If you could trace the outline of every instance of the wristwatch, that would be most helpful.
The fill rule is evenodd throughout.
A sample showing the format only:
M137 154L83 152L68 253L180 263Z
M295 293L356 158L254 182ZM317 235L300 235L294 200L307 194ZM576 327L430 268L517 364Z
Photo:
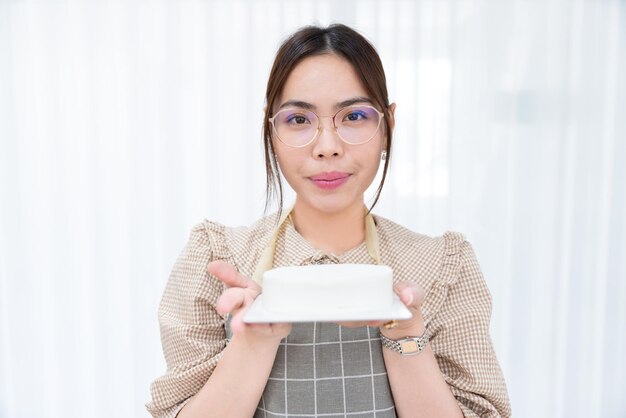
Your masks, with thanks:
M426 330L422 336L414 337L408 336L398 340L393 340L386 337L381 333L380 336L383 347L391 350L403 355L413 355L418 354L423 351L429 341L429 337Z

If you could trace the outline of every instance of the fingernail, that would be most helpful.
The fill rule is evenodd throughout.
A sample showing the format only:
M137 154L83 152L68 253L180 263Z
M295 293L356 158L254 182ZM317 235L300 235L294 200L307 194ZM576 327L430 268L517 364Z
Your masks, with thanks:
M413 293L410 293L409 296L409 300L407 304L407 305L411 305L414 299L414 297Z

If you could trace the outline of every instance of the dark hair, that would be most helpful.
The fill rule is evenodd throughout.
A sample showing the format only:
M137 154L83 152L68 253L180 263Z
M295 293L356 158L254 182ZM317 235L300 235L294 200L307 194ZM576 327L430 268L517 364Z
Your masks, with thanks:
M387 174L391 153L392 134L386 78L380 57L370 42L356 31L342 24L333 24L325 28L314 26L308 26L301 28L284 41L278 51L271 70L266 91L266 107L263 128L263 136L266 173L266 196L265 211L267 211L271 200L277 195L279 203L279 215L283 205L283 191L278 167L272 141L272 127L269 121L274 109L276 100L281 94L288 77L297 64L307 57L326 54L336 54L350 62L369 96L385 115L384 119L384 128L387 136L386 151L382 178L369 211L374 207L378 200Z

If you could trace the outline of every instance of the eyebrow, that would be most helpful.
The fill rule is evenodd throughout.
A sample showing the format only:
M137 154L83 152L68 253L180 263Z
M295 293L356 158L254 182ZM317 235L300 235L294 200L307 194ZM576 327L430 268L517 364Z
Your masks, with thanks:
M364 96L360 96L352 98L336 103L333 108L336 110L359 103L368 103L372 105L374 104L370 98ZM304 101L298 100L288 100L280 105L279 110L288 107L297 107L309 110L316 110L316 106L310 103Z

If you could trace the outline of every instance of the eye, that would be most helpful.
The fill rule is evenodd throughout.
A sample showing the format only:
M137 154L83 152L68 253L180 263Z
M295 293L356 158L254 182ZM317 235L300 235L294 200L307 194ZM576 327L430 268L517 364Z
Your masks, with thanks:
M342 118L342 122L355 122L364 121L370 119L370 113L369 109L358 108L356 109L352 109L347 112Z
M286 111L283 117L281 117L281 122L285 124L292 125L296 125L294 126L300 125L311 124L310 118L308 116L305 111L297 110L291 111Z
M288 120L289 123L302 124L307 123L308 121L306 117L302 115L295 115L291 117Z

